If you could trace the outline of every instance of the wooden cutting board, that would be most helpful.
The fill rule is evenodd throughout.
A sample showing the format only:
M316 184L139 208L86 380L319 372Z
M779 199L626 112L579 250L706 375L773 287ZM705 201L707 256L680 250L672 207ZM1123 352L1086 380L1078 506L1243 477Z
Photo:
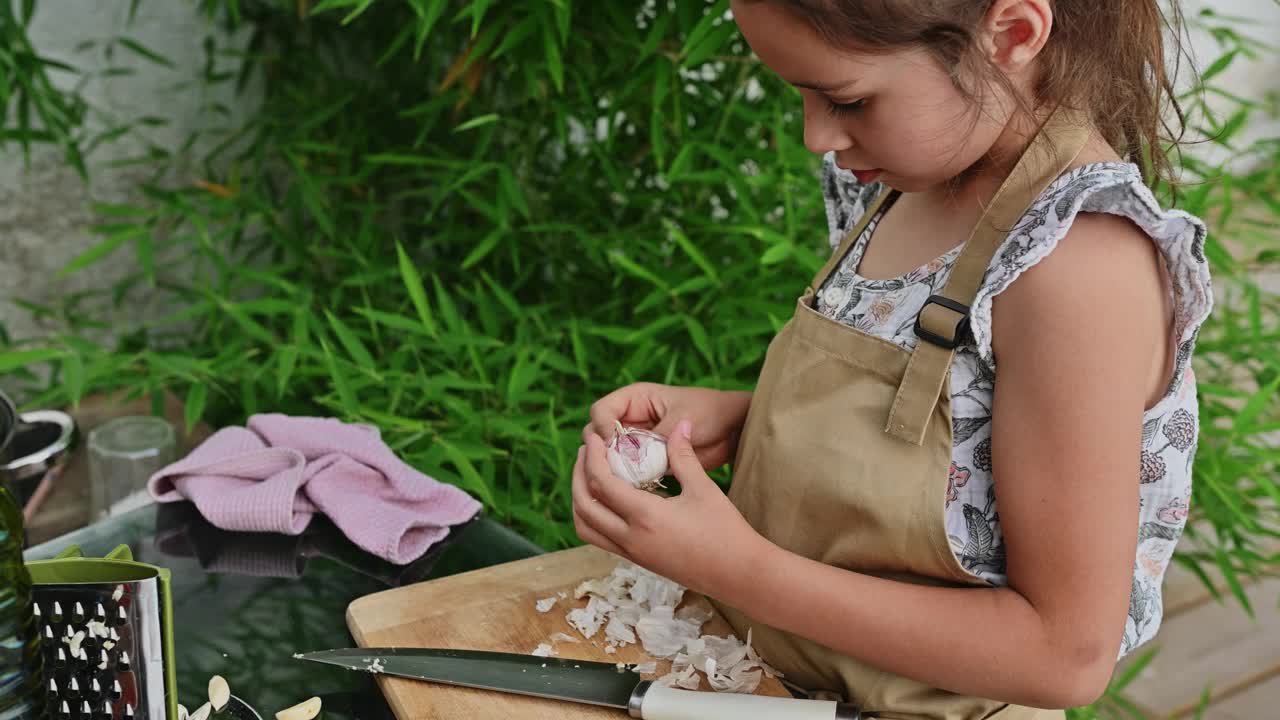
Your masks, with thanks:
M590 545L538 556L366 596L353 602L347 610L347 624L360 647L433 647L529 653L559 631L580 639L580 643L554 642L557 657L596 661L638 663L652 660L638 644L621 647L613 654L606 653L602 630L593 640L586 640L564 620L570 609L586 605L586 599L574 600L574 591L582 581L608 576L619 562L617 557ZM398 720L518 718L530 720L615 720L628 717L625 711L517 695L383 676L376 678ZM716 615L702 627L702 633L723 636L733 634L725 619ZM764 678L756 694L791 697L777 679ZM536 611L535 602L563 591L568 595L545 614ZM698 603L710 609L706 599L688 591L683 604ZM666 674L671 663L660 661L657 675Z

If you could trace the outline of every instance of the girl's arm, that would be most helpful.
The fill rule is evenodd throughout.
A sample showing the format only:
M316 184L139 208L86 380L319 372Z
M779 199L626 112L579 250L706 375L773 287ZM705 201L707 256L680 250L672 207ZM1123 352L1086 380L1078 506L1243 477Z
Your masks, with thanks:
M1054 252L1000 295L995 304L993 337L999 364L993 423L993 470L1007 555L1009 588L961 589L920 586L863 575L797 556L767 543L750 576L709 591L761 622L800 635L886 670L948 690L1025 705L1062 708L1090 704L1103 693L1114 668L1127 614L1136 550L1141 424L1153 377L1153 354L1167 339L1162 310L1165 295L1152 242L1126 219L1083 214Z

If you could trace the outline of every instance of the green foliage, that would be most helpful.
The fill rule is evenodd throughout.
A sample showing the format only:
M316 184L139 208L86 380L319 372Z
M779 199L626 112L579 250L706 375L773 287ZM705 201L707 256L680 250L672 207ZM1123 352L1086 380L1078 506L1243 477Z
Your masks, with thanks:
M253 29L246 53L203 40L208 84L263 80L263 107L244 125L207 133L203 157L159 147L146 153L156 178L142 187L145 205L101 205L100 241L65 269L84 273L112 253L133 252L137 269L120 283L36 310L67 329L58 336L17 343L4 360L22 366L51 361L58 374L34 403L74 402L86 392L120 387L141 395L167 389L187 398L188 421L234 422L258 410L329 414L378 424L407 462L475 494L500 518L550 546L576 544L569 512L569 472L590 402L623 383L639 379L749 389L770 337L788 316L797 282L818 270L824 229L813 161L800 144L800 109L781 84L748 59L725 12L727 4L684 3L639 27L634 6L535 1L499 12L488 2L322 2L300 16L297 3L206 3L212 22ZM100 307L143 287L156 290L172 315L104 344L96 343ZM169 62L130 40L139 62ZM754 78L766 96L748 101L745 89Z
M175 148L153 148L135 161L154 170L137 205L100 205L100 242L65 269L87 273L108 254L133 253L137 269L118 284L30 310L61 329L51 336L13 341L0 355L0 370L27 377L28 405L54 406L108 388L155 396L166 389L186 398L188 422L232 423L258 411L329 415L376 424L405 461L482 499L490 512L546 547L575 545L569 498L570 467L591 402L622 384L639 380L750 390L770 339L791 311L796 293L826 259L826 229L814 157L803 148L800 97L755 62L725 14L727 1L679 0L649 13L637 3L547 0L203 0L209 26L250 31L247 47L221 47L212 31L203 41L204 84L262 88L261 108L243 124L209 130ZM1202 426L1192 518L1200 527L1181 545L1178 559L1211 583L1222 582L1247 609L1241 581L1276 566L1276 449L1267 437L1280 430L1277 301L1251 279L1278 268L1280 139L1240 140L1256 119L1276 112L1277 101L1235 98L1213 83L1227 66L1268 50L1245 37L1230 19L1205 14L1222 51L1205 69L1205 93L1225 98L1234 110L1215 118L1188 95L1207 134L1244 164L1211 163L1193 146L1181 163L1193 185L1181 188L1179 205L1211 222L1208 253L1224 298L1203 333L1195 366L1201 383ZM24 14L4 16L0 107L17 109L0 131L5 140L57 142L82 167L76 96L55 92L23 32ZM123 303L141 286L157 291L169 316L103 341L102 305ZM126 38L119 46L139 64L169 60ZM1122 697L1110 695L1095 711L1127 717Z
M39 56L26 34L35 9L33 0L20 3L8 2L0 3L0 111L5 112L5 121L0 127L0 149L16 142L21 146L25 160L29 162L31 144L36 143L54 143L64 148L68 163L74 166L82 176L86 174L84 159L80 151L81 137L76 133L84 117L85 106L74 96L63 93L51 82L50 73L55 71L74 72L73 68L53 59Z

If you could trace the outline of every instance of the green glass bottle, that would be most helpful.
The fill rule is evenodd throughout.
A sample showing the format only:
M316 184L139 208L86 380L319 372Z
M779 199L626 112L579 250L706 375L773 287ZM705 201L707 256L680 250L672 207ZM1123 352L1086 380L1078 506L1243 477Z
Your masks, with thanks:
M24 534L22 512L16 501L6 488L0 485L0 720L33 720L42 717L43 694L39 685L42 668L39 629L32 608L32 584L22 556Z

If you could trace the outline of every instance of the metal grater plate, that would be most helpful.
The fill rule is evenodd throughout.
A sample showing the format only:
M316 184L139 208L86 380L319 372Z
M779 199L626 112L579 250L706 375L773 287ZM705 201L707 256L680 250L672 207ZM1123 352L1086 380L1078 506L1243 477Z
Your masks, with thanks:
M34 608L42 636L47 717L56 720L165 720L163 648L159 612L159 589L155 578L123 583L43 584L34 586Z

